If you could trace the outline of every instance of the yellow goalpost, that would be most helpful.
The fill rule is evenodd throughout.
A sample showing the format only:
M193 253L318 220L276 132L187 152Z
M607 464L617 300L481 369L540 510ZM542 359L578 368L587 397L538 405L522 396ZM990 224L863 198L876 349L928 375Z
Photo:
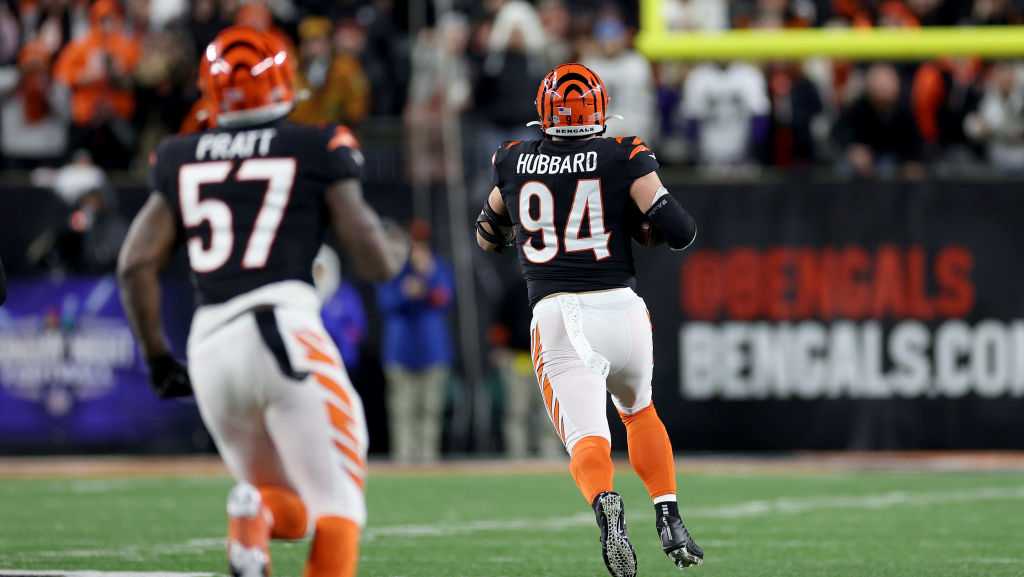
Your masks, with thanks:
M987 58L1014 58L1024 56L1024 26L896 28L850 29L741 30L718 32L671 31L663 16L663 0L641 0L640 30L637 40L638 49L649 58L656 60L759 60L804 59L814 57L832 57L853 60L921 60L944 56L975 56Z

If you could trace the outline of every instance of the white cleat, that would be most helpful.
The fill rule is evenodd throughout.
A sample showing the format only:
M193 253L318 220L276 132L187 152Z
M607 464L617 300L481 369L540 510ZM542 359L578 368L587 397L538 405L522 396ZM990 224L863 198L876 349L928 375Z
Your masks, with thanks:
M258 547L246 548L236 541L228 543L228 553L230 574L234 577L269 577L269 559L266 553Z

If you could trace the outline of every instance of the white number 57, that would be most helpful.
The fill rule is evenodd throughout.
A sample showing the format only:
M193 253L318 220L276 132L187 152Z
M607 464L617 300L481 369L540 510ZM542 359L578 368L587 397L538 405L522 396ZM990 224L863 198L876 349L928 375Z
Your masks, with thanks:
M230 258L234 245L234 227L232 211L228 204L216 198L200 198L201 185L222 183L226 181L233 167L231 160L183 165L179 173L179 201L183 223L186 228L194 228L208 221L211 232L208 247L197 236L188 240L187 247L190 264L193 270L200 273L211 272L223 266ZM243 254L242 266L248 270L265 266L289 201L296 173L296 161L292 158L247 159L239 167L235 177L237 181L267 181L267 188Z

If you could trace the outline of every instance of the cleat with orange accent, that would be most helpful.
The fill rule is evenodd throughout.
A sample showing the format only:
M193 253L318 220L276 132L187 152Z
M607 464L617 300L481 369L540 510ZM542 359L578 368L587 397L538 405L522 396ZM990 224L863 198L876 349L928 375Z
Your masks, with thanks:
M227 504L227 512L229 519L229 531L227 547L229 574L235 577L270 577L270 556L269 545L272 520L269 512L263 505L259 491L249 483L238 483L229 493Z

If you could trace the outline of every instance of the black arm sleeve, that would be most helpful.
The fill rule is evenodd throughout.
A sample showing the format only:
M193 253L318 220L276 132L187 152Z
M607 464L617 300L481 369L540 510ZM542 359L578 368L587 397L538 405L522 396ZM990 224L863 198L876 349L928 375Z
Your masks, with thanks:
M682 250L688 247L696 238L697 226L693 218L678 202L671 194L665 194L657 199L646 213L646 216L651 222L663 235L669 247L675 250Z
M490 243L496 246L496 251L501 253L505 246L510 246L511 242L511 237L505 234L505 230L512 226L512 222L509 214L501 215L494 211L489 204L489 200L485 200L484 205L476 221L476 230L480 236ZM486 222L494 232L490 232L481 225Z
M6 299L6 278L3 266L2 261L0 261L0 305L3 305Z

